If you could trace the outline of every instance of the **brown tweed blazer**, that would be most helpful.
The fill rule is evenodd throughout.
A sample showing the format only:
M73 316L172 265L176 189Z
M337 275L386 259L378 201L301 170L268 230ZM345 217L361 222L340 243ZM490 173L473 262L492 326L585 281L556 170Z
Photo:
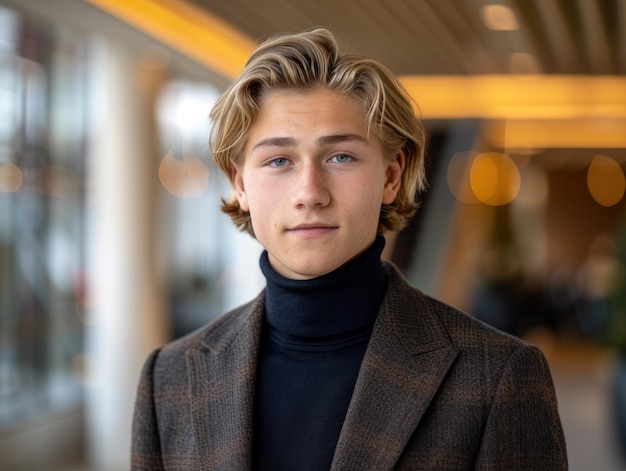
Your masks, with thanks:
M387 264L388 288L365 356L335 452L331 470L567 470L565 443L549 369L540 349L499 332L411 287L393 265ZM226 314L193 334L163 347L151 354L145 364L138 390L133 426L132 469L185 471L216 470L251 470L251 456L256 365L265 299L262 292L255 300Z

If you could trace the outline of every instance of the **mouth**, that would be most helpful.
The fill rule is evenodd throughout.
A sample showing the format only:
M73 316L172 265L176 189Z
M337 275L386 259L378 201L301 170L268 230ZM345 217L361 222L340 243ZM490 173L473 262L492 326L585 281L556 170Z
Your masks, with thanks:
M330 233L339 228L338 226L322 223L305 223L289 228L287 232L300 237L307 238L313 238L322 236Z

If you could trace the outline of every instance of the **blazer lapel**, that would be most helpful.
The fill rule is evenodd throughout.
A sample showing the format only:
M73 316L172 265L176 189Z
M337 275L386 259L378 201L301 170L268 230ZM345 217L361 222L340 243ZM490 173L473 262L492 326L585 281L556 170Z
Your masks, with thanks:
M187 357L190 379L192 402L192 417L201 467L197 469L226 470L246 470L251 469L254 389L263 313L263 292L255 301L240 310L233 321L219 325L207 333L203 349L188 352Z
M372 470L392 469L397 461L457 355L457 351L424 295L410 287L394 267L388 266L388 287L357 381L336 449L331 470L349 469Z

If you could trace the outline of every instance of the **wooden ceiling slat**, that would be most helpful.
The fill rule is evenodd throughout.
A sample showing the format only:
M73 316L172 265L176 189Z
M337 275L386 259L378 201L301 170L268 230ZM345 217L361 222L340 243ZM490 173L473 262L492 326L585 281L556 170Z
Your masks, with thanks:
M333 17L336 17L333 30L339 36L342 43L347 47L349 52L367 55L380 61L392 69L396 70L398 62L402 58L396 50L389 51L389 45L392 40L384 34L384 27L380 27L379 20L370 13L363 5L362 0L344 0L335 2ZM349 17L349 21L344 20Z
M543 72L561 74L591 74L626 73L626 0L503 0L498 1L516 10L521 27L519 31L495 32L486 29L479 16L479 8L492 0L297 0L186 0L210 11L227 21L255 40L270 33L282 31L297 31L314 26L327 26L336 32L349 51L378 58L397 74L452 75L466 75L510 73L509 58L515 52L533 52ZM613 15L605 13L609 1Z
M400 13L410 20L414 26L413 39L415 48L427 51L432 61L439 65L440 69L450 74L461 74L469 68L467 57L451 33L450 25L444 21L428 1L418 2L406 2L406 8ZM424 41L425 36L431 39Z
M582 63L576 49L576 45L573 36L573 32L577 30L577 25L567 25L566 19L555 0L535 0L534 3L537 9L541 23L541 28L545 36L549 40L547 44L537 43L538 48L545 47L549 49L551 53L549 59L555 62L557 66L557 71L564 73L581 73L583 69ZM551 68L549 63L545 70L550 70Z
M510 8L513 12L519 24L519 29L515 31L510 31L504 32L502 40L494 40L494 45L500 45L500 51L503 62L503 73L540 73L544 70L520 70L513 65L513 56L519 53L532 55L536 60L540 68L540 56L536 55L535 43L533 40L533 28L529 27L524 21L525 19L520 10L520 1L516 0L501 0L502 4Z
M585 49L584 53L592 73L599 74L609 74L614 73L611 58L611 47L606 34L606 28L603 24L602 18L598 3L587 0L577 0L584 38Z
M378 36L387 44L392 60L387 64L397 73L402 73L399 71L406 70L407 65L406 62L408 56L413 56L415 61L420 61L421 64L428 65L428 58L423 49L412 47L413 43L411 32L407 30L407 26L403 23L398 23L397 19L390 12L386 3L375 0L366 0L358 3L363 9L375 21L378 32Z
M465 0L461 2L436 2L437 7L443 12L443 16L450 25L450 30L454 32L456 40L464 52L471 65L467 75L501 73L497 58L492 53L484 25L480 19L480 7L484 4L483 0Z
M618 44L616 45L617 55L617 64L616 68L618 73L622 75L626 75L626 0L617 0L616 10L617 12L617 29L618 33L617 38Z

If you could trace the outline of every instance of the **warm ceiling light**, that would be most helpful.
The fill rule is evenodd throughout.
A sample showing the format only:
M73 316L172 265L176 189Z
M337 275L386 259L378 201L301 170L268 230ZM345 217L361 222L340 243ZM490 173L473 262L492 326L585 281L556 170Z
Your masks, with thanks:
M219 18L182 0L84 0L171 47L230 80L235 78L241 71L255 46L255 42Z
M497 147L522 149L560 147L621 148L626 146L626 77L617 76L480 75L463 77L449 76L403 76L400 81L419 106L415 112L424 119L483 119L487 122L505 120L508 125L505 137L495 126L492 138L501 140L505 138Z
M512 9L503 5L492 4L481 7L480 12L483 23L488 29L496 31L513 31L519 29L519 24L516 16Z
M425 118L461 118L465 117L501 119L577 119L581 118L626 119L626 78L619 76L569 76L523 75L519 76L503 75L478 75L474 76L402 76L401 81L409 93L419 105L421 115Z
M485 138L490 145L496 148L514 149L518 152L523 149L552 148L626 148L626 119L597 119L592 118L560 119L543 119L539 116L535 119L519 119L490 120L485 122L483 128Z

